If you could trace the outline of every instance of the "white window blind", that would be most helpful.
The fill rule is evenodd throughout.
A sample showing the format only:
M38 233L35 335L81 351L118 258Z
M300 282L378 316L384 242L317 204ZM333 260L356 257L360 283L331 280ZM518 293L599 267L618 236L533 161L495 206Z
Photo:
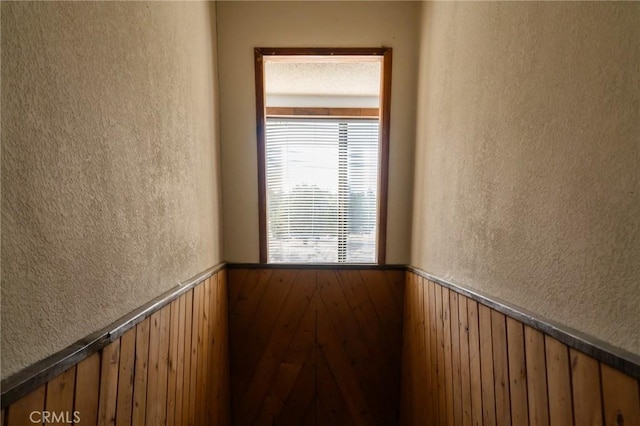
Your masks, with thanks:
M378 119L290 118L269 117L266 122L266 158L268 261L274 263L376 263L379 147L379 123Z

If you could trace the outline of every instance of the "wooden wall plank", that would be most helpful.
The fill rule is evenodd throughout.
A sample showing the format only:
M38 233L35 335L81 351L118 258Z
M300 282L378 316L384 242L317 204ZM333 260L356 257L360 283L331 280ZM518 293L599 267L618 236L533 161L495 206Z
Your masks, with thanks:
M168 375L167 398L167 416L166 424L170 426L175 426L176 407L177 393L176 395L178 376L178 352L179 330L179 315L180 317L179 299L175 299L170 305L169 347L168 358Z
M46 386L46 399L45 410L54 413L58 416L62 415L63 419L57 418L46 424L63 425L74 419L73 413L76 367L74 366L48 382Z
M480 358L481 370L483 419L482 424L486 426L496 424L494 375L493 362L493 346L491 316L491 309L485 306L480 304L478 309L479 323L480 347Z
M74 406L74 410L80 414L80 421L78 424L86 426L93 426L97 424L98 420L99 391L100 377L101 353L94 353L94 354L77 364L76 369L75 397Z
M231 356L231 387L235 424L302 424L306 421L381 424L397 424L399 400L403 302L397 300L397 294L403 294L404 271L351 270L272 268L264 270L257 269L230 275L231 294L229 344ZM408 394L409 386L420 387L426 392L425 336L425 315L421 309L420 316L414 316L413 332L422 342L422 358L413 356L415 362L424 364L417 377L402 391ZM416 300L424 299L424 288L415 293Z
M421 280L408 273L405 286L402 372L401 424L512 425L640 425L640 381L598 361L519 321L446 287L425 279ZM426 421L417 421L421 414L419 405L426 408ZM426 347L422 348L416 330L422 330ZM425 367L424 381L420 376L423 360ZM418 293L423 284L423 294Z
M134 383L132 417L132 425L139 426L145 425L147 400L147 385L149 365L149 350L150 328L151 319L147 318L136 326L136 347L135 360Z
M430 296L429 310L430 322L430 332L429 349L431 353L431 364L430 369L432 376L432 385L429 398L431 415L430 416L432 424L439 424L439 402L438 391L440 378L439 377L438 358L439 349L438 344L438 333L439 319L437 315L436 306L437 302L436 297L436 284L430 281L427 281L428 287L428 292Z
M101 363L100 388L100 393L98 411L98 426L104 426L115 424L119 366L120 354L120 338L107 346L103 349Z
M594 359L574 349L570 349L573 406L574 408L574 418L576 426L585 425L593 425L598 426L603 425L603 415L599 363Z
M469 328L470 367L471 387L472 413L472 424L478 426L483 424L482 389L481 366L480 341L478 302L470 299L467 301Z
M31 420L36 420L41 419L41 416L34 416L32 419L30 416L32 412L43 412L45 405L45 401L46 385L43 385L19 400L8 407L7 420L7 426L22 426L32 424Z
M195 311L193 305L194 290L189 291L156 311L102 349L50 380L44 385L2 411L1 423L19 426L30 423L28 416L32 411L45 412L42 416L38 413L38 419L47 424L113 425L193 425L196 414L200 425L214 424L223 426L230 425L229 397L228 350L227 288L226 273L220 271L194 287L197 294ZM199 384L199 406L193 406L194 398L188 397L193 384ZM197 413L188 408L198 409Z
M436 315L437 325L437 340L436 344L437 348L437 363L438 385L437 391L438 397L438 425L447 425L447 418L448 414L447 409L446 382L444 336L443 297L442 299L443 290L441 286L435 285L435 292Z
M640 393L637 380L603 363L600 363L602 382L603 401L605 418L605 425L615 426L640 425Z
M413 334L412 332L413 326L410 313L414 304L410 301L412 288L413 278L412 274L407 274L405 281L405 298L408 300L403 304L407 307L403 314L403 346L401 362L401 394L400 416L399 421L400 425L411 425L414 414L413 401L415 395L412 389L413 383L412 375L414 351L413 348Z
M148 365L148 372L146 396L146 405L145 424L149 426L158 424L157 410L158 394L159 370L159 356L161 320L162 313L158 311L150 316L150 325Z
M491 314L493 357L493 364L495 385L496 419L497 424L502 425L511 423L511 416L508 360L507 343L506 320L504 315L492 309Z
M166 424L167 404L168 367L169 338L170 318L171 313L169 304L160 310L160 336L158 352L158 368L157 391L157 396L154 402L156 410L155 418L158 424L162 425Z
M218 286L216 296L216 331L217 335L215 337L218 349L216 353L219 358L213 365L217 367L218 377L214 383L217 390L215 395L216 413L212 418L215 424L225 425L229 425L231 421L230 404L230 378L229 355L229 326L228 321L229 315L228 302L228 281L226 269L218 272Z
M286 387L286 383L278 385L278 380L287 378L279 378L277 373L294 372L299 372L300 368L296 370L295 366L284 361L287 351L309 305L315 289L315 271L300 271L298 277L299 281L291 287L283 304L274 322L272 331L268 341L262 350L261 357L253 372L251 380L243 397L242 411L238 413L240 423L244 424L260 420L258 415L262 403L270 392L277 392L277 386ZM291 376L291 387L294 382L295 376Z
M202 355L199 352L199 339L201 339L200 325L202 312L202 285L193 289L193 311L191 337L191 356L190 379L190 384L188 406L188 426L197 425L196 420L196 411L197 407L196 402L198 397L197 392L198 372L199 374L198 363L198 357Z
M412 301L413 305L412 314L413 338L416 345L414 352L413 364L415 369L412 374L414 382L411 390L414 392L413 401L416 416L412 420L417 424L427 424L427 408L422 399L423 395L427 393L425 386L426 380L426 368L425 361L426 343L424 337L424 318L422 314L424 307L424 293L421 277L415 276L411 279L412 287Z
M121 337L120 360L119 365L118 382L117 401L116 406L117 410L116 415L116 425L121 426L130 425L132 421L132 416L134 380L136 345L136 328L132 328Z
M525 346L525 353L527 373L527 387L530 425L549 425L548 400L545 356L544 337L542 333L528 326L524 326Z
M211 284L209 291L209 298L207 302L209 305L209 336L208 340L209 348L209 366L208 371L206 403L207 409L207 417L210 423L217 423L217 413L219 409L218 388L220 381L222 377L219 365L222 361L222 353L219 349L220 343L217 339L220 337L221 327L219 315L218 295L219 276L212 277Z
M447 425L453 426L455 421L454 412L453 374L452 357L451 315L450 310L450 290L443 287L442 292L443 328L444 346L444 359L445 387L447 419Z
M467 304L467 298L459 294L458 302L459 345L460 352L461 390L462 418L461 425L468 426L472 425L472 411L471 388L470 358L469 339L469 328Z
M184 295L178 299L178 323L176 333L176 357L176 372L174 424L180 426L182 421L183 407L185 365L185 336L186 332L185 327L186 305L186 296Z
M184 351L184 362L183 385L183 399L182 418L181 425L189 425L189 418L191 402L191 384L192 352L193 354L192 345L193 317L194 313L193 306L194 290L190 290L185 296L185 316Z
M329 367L334 373L334 378L348 408L351 416L357 424L376 424L373 415L366 401L363 391L349 359L341 347L339 338L323 304L321 302L318 307L318 322L317 324L318 336L317 336L319 348L318 356L322 356Z
M197 425L204 426L207 420L208 407L207 402L208 372L208 365L210 361L209 344L210 322L210 306L211 284L211 279L208 279L202 286L202 312L199 335L200 335L198 373L197 394L196 411L197 409L196 422Z
M508 361L510 390L511 416L513 425L528 425L529 421L528 410L527 381L524 340L524 331L522 323L511 318L506 318L507 330L508 352Z
M422 278L421 285L423 289L423 308L421 313L423 318L424 340L425 344L424 357L424 368L426 371L426 377L425 386L422 391L418 403L425 407L426 415L425 419L428 424L434 424L435 421L431 397L434 387L434 376L432 368L432 360L431 358L432 352L430 347L431 343L431 323L430 306L433 305L428 280Z
M462 394L460 354L460 335L459 310L458 294L450 290L450 312L451 354L453 377L453 416L455 425L461 425L463 420L462 409Z
M549 417L551 426L560 426L573 424L573 412L571 392L571 383L568 347L550 336L545 336L546 365L547 371L549 411Z

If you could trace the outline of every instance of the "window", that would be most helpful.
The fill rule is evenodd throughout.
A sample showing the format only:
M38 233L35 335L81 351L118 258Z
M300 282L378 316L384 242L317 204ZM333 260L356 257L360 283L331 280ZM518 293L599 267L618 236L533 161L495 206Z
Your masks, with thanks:
M260 260L265 263L384 263L385 248L388 139L388 114L390 79L390 49L297 49L256 49L256 78L260 206ZM376 105L353 105L367 101L342 93L338 96L329 89L319 97L308 93L301 97L303 104L289 96L274 96L265 86L265 61L284 61L297 64L316 64L310 68L301 67L304 78L309 78L309 69L328 71L334 66L321 67L317 63L368 63L362 69L372 69L371 63L378 63ZM350 66L344 69L355 70L358 66ZM282 69L299 68L289 66Z

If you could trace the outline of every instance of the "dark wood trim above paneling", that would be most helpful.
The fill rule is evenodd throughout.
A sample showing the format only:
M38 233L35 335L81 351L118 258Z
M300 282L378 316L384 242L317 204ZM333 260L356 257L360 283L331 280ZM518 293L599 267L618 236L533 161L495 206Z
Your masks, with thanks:
M409 266L408 271L456 292L500 312L550 336L572 348L584 353L636 379L640 379L640 356L637 355L565 326L543 318L538 315L500 300L443 279L415 267Z
M226 266L221 263L202 272L159 296L108 326L89 335L66 348L42 360L35 363L3 380L0 386L2 390L0 398L1 408L3 409L43 384L57 376L69 368L104 348L111 343L117 340L126 332L134 327L152 314L158 311L222 269Z
M406 265L392 264L381 265L375 264L344 264L340 263L322 264L301 264L279 263L271 263L267 264L257 263L228 263L226 266L227 269L263 269L276 270L283 269L306 270L406 270Z

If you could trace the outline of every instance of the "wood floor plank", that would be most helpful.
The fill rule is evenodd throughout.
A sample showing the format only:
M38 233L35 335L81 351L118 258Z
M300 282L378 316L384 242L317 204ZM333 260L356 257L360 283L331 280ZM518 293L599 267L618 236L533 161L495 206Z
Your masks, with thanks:
M549 425L548 401L544 343L544 338L542 333L528 326L525 326L525 352L527 372L527 387L530 425Z
M546 366L547 372L549 410L550 426L561 426L573 424L573 412L571 392L571 379L568 347L550 336L545 336Z
M483 419L482 424L486 426L492 425L496 425L495 398L494 372L493 365L493 344L491 324L491 309L479 303L478 308L480 347L480 362L481 370L482 392Z
M467 304L467 298L459 294L458 301L459 329L461 377L462 426L468 426L472 425L472 411L471 388L470 361L469 336L469 328Z
M493 365L495 385L496 421L498 425L511 424L510 390L507 341L506 321L505 315L492 309L491 312L492 341L493 359Z
M631 377L603 363L600 363L601 374L602 378L602 387L605 422L606 426L633 425L640 425L640 392L638 386L638 380Z
M63 413L63 420L49 422L46 424L62 425L66 424L69 420L73 420L74 394L75 388L76 366L73 367L49 381L46 386L46 397L45 410L57 414Z
M529 424L527 386L527 378L524 341L524 332L522 323L514 319L507 317L506 320L507 328L508 356L510 388L511 416L513 425L521 425L525 426Z
M599 363L594 359L574 349L570 349L572 389L572 394L575 425L579 426L583 425L600 426L604 424L603 419L603 414Z
M119 339L106 346L102 351L100 383L100 393L98 411L98 426L115 425L118 383L118 379L120 352L120 341Z
M121 338L120 360L119 367L118 380L116 423L117 426L131 425L132 417L135 363L136 345L136 328L133 328L124 334Z

